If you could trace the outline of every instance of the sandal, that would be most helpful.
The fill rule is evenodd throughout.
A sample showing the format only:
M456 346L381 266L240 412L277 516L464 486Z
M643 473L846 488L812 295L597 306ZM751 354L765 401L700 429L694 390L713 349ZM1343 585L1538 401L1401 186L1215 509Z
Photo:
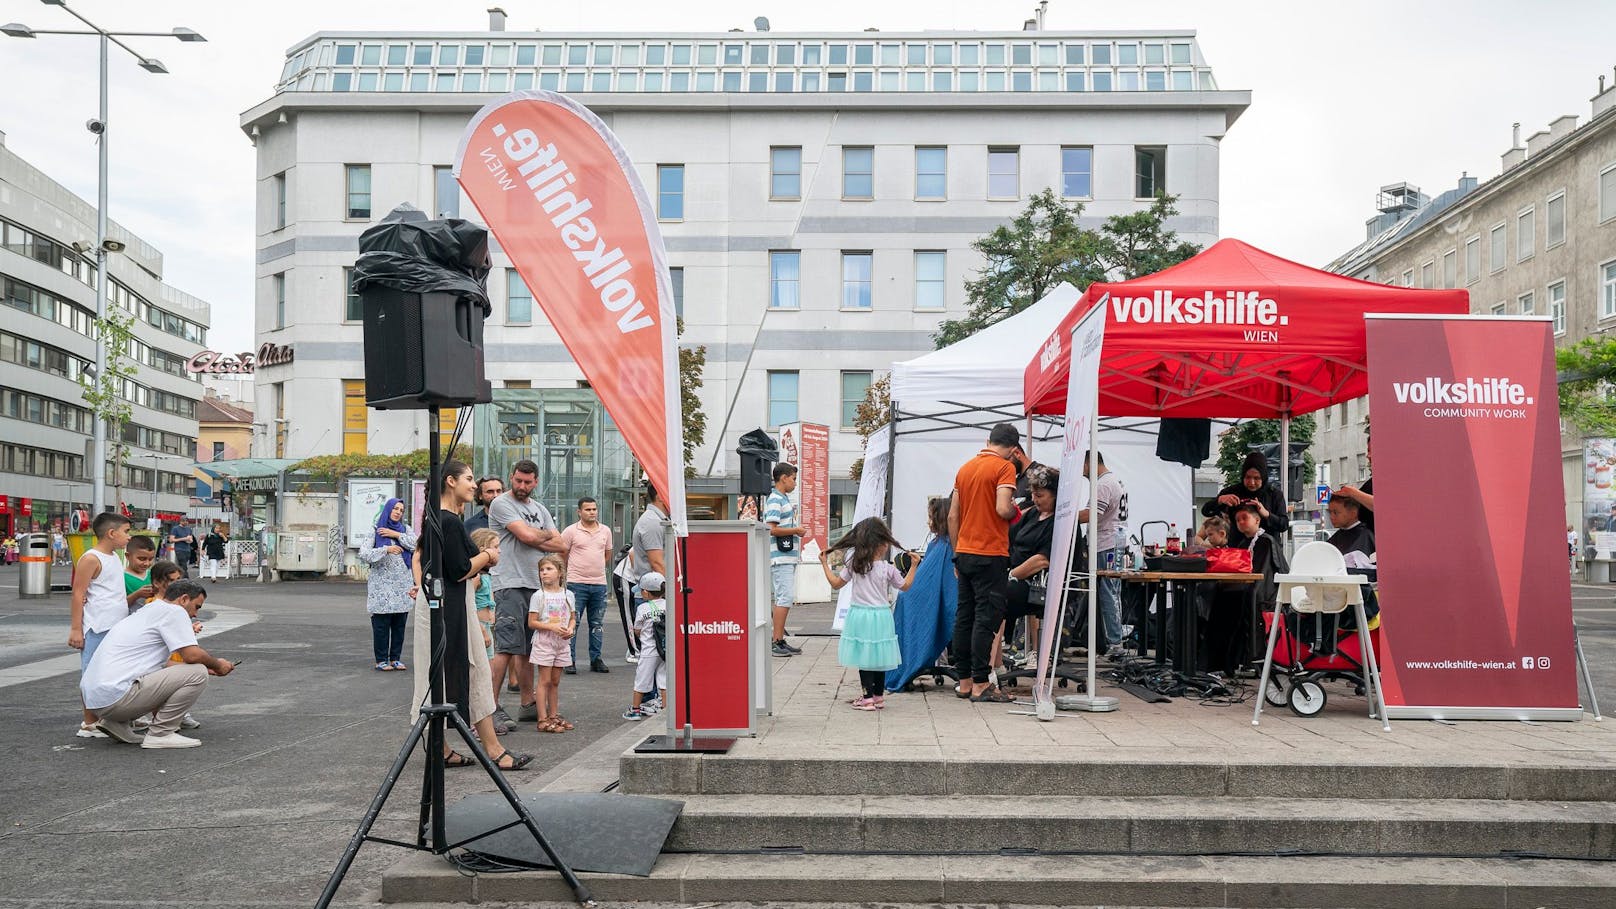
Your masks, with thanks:
M391 664L385 661L375 663L375 671L392 671L392 667Z
M460 768L474 766L477 761L455 751L451 750L444 760L444 764L446 768Z
M402 671L407 670L408 667L402 661L391 661L391 669L397 671Z
M557 726L563 731L571 731L576 727L559 714L551 718L551 722Z
M990 687L980 695L974 696L970 699L974 703L1014 703L1015 699L1010 695L997 688Z
M536 727L537 731L545 733L560 733L566 731L554 723L553 719L548 718L538 721Z
M509 750L505 750L497 757L493 759L494 765L503 771L517 771L524 770L533 760L533 755L517 754Z

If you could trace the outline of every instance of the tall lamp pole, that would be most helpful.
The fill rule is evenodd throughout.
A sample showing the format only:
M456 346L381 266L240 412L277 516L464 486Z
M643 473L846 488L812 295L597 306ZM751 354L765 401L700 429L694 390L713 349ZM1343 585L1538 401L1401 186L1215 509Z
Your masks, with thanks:
M156 75L169 72L160 61L140 54L119 39L123 37L169 37L184 42L202 42L207 39L189 28L177 27L168 32L107 31L67 6L66 0L41 0L47 5L59 7L87 26L90 30L60 30L34 29L18 23L10 23L0 27L0 32L11 37L32 39L40 35L91 35L99 38L99 117L86 125L98 140L97 232L95 249L96 267L96 316L98 321L95 342L94 380L107 369L104 332L101 328L106 317L107 262L109 254L121 250L124 244L107 238L108 133L109 129L108 94L108 65L109 43L116 44L136 58L142 68ZM106 428L104 419L93 420L91 480L93 515L105 511L106 457Z

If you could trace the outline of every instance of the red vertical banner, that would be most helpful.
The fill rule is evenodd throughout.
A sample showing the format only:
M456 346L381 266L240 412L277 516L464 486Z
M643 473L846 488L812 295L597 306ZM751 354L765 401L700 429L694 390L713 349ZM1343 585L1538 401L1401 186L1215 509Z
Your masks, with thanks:
M806 552L809 541L815 542L819 552L828 546L829 522L829 427L823 424L792 423L782 425L779 431L780 462L798 467L797 486L789 497L797 510L797 525L808 529L808 534L799 544L798 553Z
M682 429L675 335L676 314L664 247L653 206L625 149L599 117L567 96L545 91L517 91L484 105L465 129L456 158L455 175L616 424L631 451L668 502L670 519L681 536L686 532Z
M1565 504L1552 328L1547 318L1367 317L1376 535L1382 627L1380 665L1390 717L1575 719L1580 717L1564 524Z

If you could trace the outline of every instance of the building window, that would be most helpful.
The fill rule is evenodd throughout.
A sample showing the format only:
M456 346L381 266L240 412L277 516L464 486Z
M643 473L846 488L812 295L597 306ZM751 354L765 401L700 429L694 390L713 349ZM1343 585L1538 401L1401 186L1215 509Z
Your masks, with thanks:
M1600 319L1616 317L1616 261L1604 263L1600 266L1601 278L1601 288Z
M287 188L287 174L283 172L272 177L272 189L274 212L274 229L278 230L286 227Z
M801 198L802 147L776 147L770 150L771 179L770 190L770 198L780 200L795 200Z
M368 447L368 409L366 405L365 381L361 379L343 380L344 416L343 439L343 454L366 454Z
M1552 319L1554 335L1563 335L1566 331L1566 315L1565 308L1566 284L1563 279L1547 286L1548 313Z
M843 180L842 195L844 199L873 199L873 147L844 147L842 151L843 165Z
M1547 199L1545 207L1545 250L1563 244L1566 238L1565 211L1565 194L1563 190Z
M452 166L434 166L434 218L459 218L460 188L454 176Z
M286 325L286 276L284 272L272 276L272 290L275 307L275 329L284 329Z
M869 310L872 305L871 297L873 276L873 253L867 251L842 253L842 309Z
M1431 261L1423 264L1420 270L1420 287L1426 289L1431 289L1435 287L1435 262Z
M1412 269L1408 269L1403 272L1402 279L1402 286L1407 287L1412 287L1414 282L1414 273Z
M350 322L359 322L363 320L363 307L360 294L353 288L353 267L342 268L342 277L345 294L344 320Z
M767 372L768 391L767 418L769 427L777 427L798 421L798 399L799 373L795 371L776 371L772 370Z
M990 147L988 151L988 198L993 199L1019 199L1019 147Z
M793 250L771 251L770 256L770 296L769 305L771 309L800 309L800 252Z
M946 251L916 251L915 256L915 306L916 310L939 311L946 309L946 287L945 283Z
M944 200L947 195L947 147L916 147L915 152L915 165L916 175L915 196L917 200Z
M1480 236L1475 236L1466 240L1464 260L1465 264L1465 280L1467 284L1474 283L1481 278L1480 253Z
M273 395L275 403L275 417L273 426L274 438L274 456L278 458L285 458L287 438L287 425L285 417L286 405L286 391L284 382L273 383Z
M658 216L659 220L674 221L683 220L684 165L657 165L658 191Z
M1601 171L1599 177L1599 219L1601 223L1616 217L1616 164L1612 164Z
M1534 209L1529 208L1517 215L1517 237L1516 261L1520 262L1531 257L1535 250L1535 213Z
M368 220L371 216L372 207L371 194L371 165L345 165L346 177L345 181L346 191L346 220Z
M1458 255L1457 250L1450 250L1443 254L1442 265L1443 288L1456 288L1458 284L1457 270L1458 266Z
M672 289L676 318L683 319L684 315L684 267L669 267L670 284Z
M863 403L874 376L871 371L842 371L841 376L841 429L851 429L855 426L859 405Z
M222 461L226 446L224 442L218 441L212 442L211 461Z
M1507 226L1501 223L1491 228L1489 236L1490 248L1490 271L1495 274L1503 270L1507 263Z
M1505 302L1500 302L1493 305L1491 309L1491 314L1495 317L1502 317L1506 315L1507 310L1507 306Z
M1520 315L1533 315L1535 306L1533 292L1528 292L1520 295L1517 299L1518 305L1517 310Z
M520 325L532 324L533 295L516 268L507 268L506 276L507 324Z
M1062 179L1062 195L1067 198L1090 198L1092 194L1092 147L1063 147L1061 151Z
M1135 146L1136 168L1136 199L1153 199L1166 192L1165 168L1166 148Z

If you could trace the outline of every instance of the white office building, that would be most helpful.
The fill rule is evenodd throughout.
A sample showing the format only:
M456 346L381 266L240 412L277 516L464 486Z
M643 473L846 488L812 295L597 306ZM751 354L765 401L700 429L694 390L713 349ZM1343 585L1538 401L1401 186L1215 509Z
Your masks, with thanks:
M96 208L5 147L0 133L0 301L0 447L0 534L49 529L66 521L73 510L89 510L92 501L89 466L94 417L84 399L80 378L94 361ZM130 359L136 370L123 389L132 415L119 431L125 452L121 478L113 466L118 437L109 433L106 502L115 507L120 499L136 517L187 514L190 509L202 385L185 366L206 344L210 305L163 283L162 252L112 221L107 236L123 247L108 256L108 305L133 317Z
M1248 91L1220 91L1192 31L1105 32L569 33L507 31L497 12L487 32L463 33L321 32L291 47L274 95L242 115L241 127L257 148L257 341L290 348L292 363L257 370L257 412L274 426L259 455L295 457L346 451L393 452L423 447L428 429L423 413L367 412L363 407L362 333L345 275L357 256L357 236L401 202L443 215L476 216L449 174L457 142L471 114L501 92L532 88L567 92L599 114L624 143L658 208L687 344L707 346L702 398L708 438L694 460L693 499L707 494L715 508L736 491L736 439L747 430L805 419L831 426L833 493L851 494L848 469L861 447L851 427L856 403L893 362L930 350L938 323L964 314L966 282L983 264L969 244L1023 209L1030 195L1047 187L1085 205L1084 223L1142 209L1159 191L1177 195L1180 214L1169 226L1202 245L1218 238L1219 140L1251 100ZM496 388L577 388L581 375L508 260L496 248L486 337L488 374Z

